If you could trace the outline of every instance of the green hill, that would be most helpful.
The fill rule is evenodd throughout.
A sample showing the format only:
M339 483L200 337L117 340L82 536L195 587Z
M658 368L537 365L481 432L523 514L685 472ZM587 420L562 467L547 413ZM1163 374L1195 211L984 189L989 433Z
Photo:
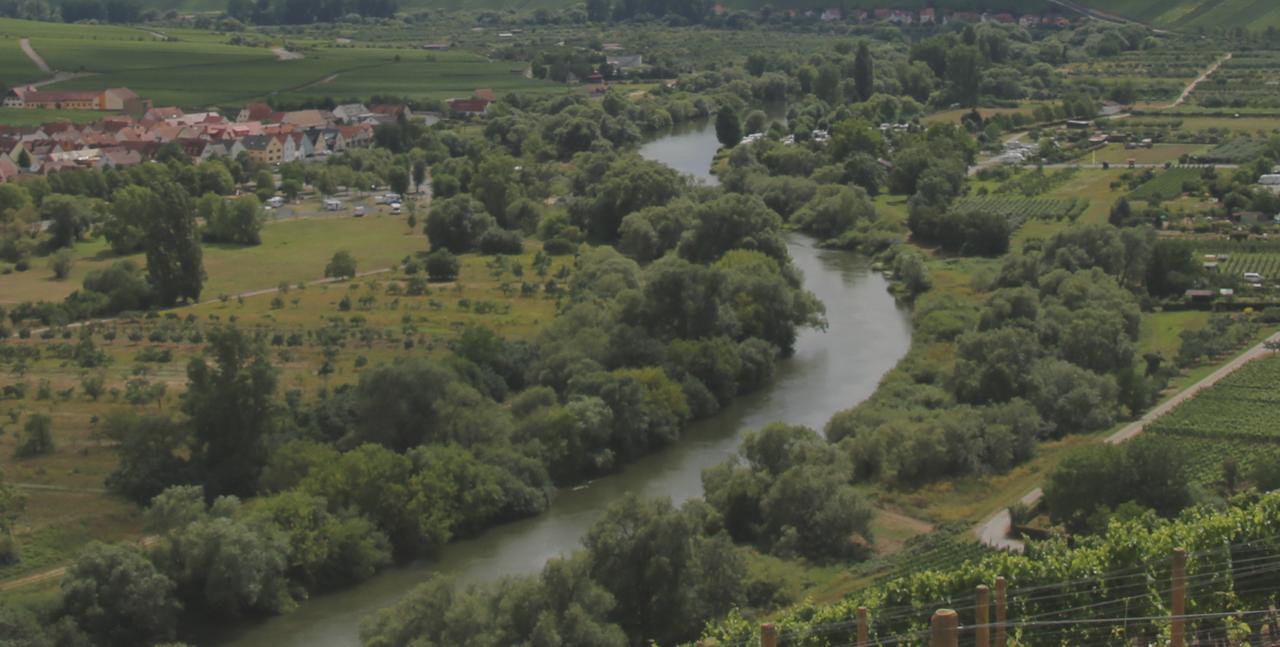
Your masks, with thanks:
M1082 4L1098 10L1150 24L1157 27L1179 30L1193 30L1202 27L1208 29L1230 27L1245 27L1253 30L1274 27L1280 28L1280 3L1276 0L1077 0Z
M928 7L961 11L1006 11L1020 13L1045 10L1049 5L1048 0L718 0L720 4L732 9L757 9L767 5L777 9L821 9L835 7L850 9L898 8L913 9ZM583 0L399 0L401 11L422 9L461 10L513 10L519 12L529 12L539 9L556 10L585 4ZM163 10L174 9L185 12L203 12L222 11L226 6L226 0L142 0L145 7Z

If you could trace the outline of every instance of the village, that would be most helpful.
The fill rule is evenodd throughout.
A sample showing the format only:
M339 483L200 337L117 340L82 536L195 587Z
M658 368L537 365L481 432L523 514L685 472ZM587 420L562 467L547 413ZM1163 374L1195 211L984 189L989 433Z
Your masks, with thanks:
M174 144L193 160L202 161L214 158L236 159L244 154L257 163L271 165L317 159L352 148L370 147L376 125L412 119L433 123L439 115L416 114L404 104L343 104L328 110L314 109L279 111L264 102L249 103L231 120L217 112L187 112L174 106L156 107L127 88L79 91L46 91L28 85L9 89L2 102L8 108L58 110L92 110L113 113L99 120L83 124L57 120L37 126L0 126L0 182L7 182L21 175L45 175L66 170L131 166L152 159L165 145ZM472 97L447 101L448 110L459 116L483 115L497 97L492 90L478 88Z
M928 7L918 10L880 8L872 9L856 9L828 8L821 11L811 10L804 11L791 9L784 12L791 18L817 18L825 23L847 20L858 22L877 21L901 26L987 22L1031 28L1044 26L1069 27L1072 21L1066 16L1055 13L1040 14L1032 13L1023 14L962 11ZM730 11L723 4L715 4L712 11L719 15Z

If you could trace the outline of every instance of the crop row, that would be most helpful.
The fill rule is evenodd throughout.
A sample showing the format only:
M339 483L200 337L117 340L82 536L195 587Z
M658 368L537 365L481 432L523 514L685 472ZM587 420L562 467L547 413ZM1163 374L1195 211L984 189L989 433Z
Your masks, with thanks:
M1280 415L1280 391L1275 386L1280 383L1280 357L1271 356L1246 365L1214 386L1181 405L1151 425L1150 432L1197 439L1250 440L1280 444L1280 427L1274 423Z
M1073 219L1081 214L1088 206L1088 200L1081 198L1060 199L1011 197L1005 196L986 196L984 197L966 197L958 201L956 205L957 210L978 210L997 213L1005 217L1015 228L1029 219L1038 219L1051 220L1068 218Z
M1179 196L1184 192L1184 187L1190 183L1198 181L1202 173L1200 169L1189 169L1179 168L1168 170L1158 174L1152 179L1142 184L1129 194L1129 198L1133 200L1154 201L1170 200Z
M1240 253L1229 255L1228 260L1221 262L1220 271L1238 277L1247 272L1259 273L1264 279L1271 279L1280 278L1280 254L1272 253Z

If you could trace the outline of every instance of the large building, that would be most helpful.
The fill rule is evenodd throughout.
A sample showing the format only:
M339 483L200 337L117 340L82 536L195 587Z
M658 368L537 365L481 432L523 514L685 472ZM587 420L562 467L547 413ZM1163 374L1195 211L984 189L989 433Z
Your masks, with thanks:
M33 109L112 111L142 112L147 107L137 94L127 88L111 88L103 90L42 90L31 85L9 88L2 101L3 107Z

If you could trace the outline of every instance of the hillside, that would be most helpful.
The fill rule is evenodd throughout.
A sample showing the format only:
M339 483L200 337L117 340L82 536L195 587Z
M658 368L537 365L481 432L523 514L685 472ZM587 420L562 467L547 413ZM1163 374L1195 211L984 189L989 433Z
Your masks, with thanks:
M1245 27L1256 30L1271 27L1280 27L1280 4L1273 0L1079 0L1081 4L1106 12L1147 23L1161 28L1192 30L1199 28Z
M842 7L848 9L900 8L917 9L927 7L943 8L961 11L1008 11L1020 13L1045 9L1050 4L1044 0L720 0L720 4L732 9L757 9L767 5L779 9L821 9L831 7ZM398 0L402 11L425 9L458 10L511 10L519 12L529 12L539 9L556 10L585 4L582 0ZM143 0L144 6L162 10L175 9L185 12L207 12L224 10L227 0Z

